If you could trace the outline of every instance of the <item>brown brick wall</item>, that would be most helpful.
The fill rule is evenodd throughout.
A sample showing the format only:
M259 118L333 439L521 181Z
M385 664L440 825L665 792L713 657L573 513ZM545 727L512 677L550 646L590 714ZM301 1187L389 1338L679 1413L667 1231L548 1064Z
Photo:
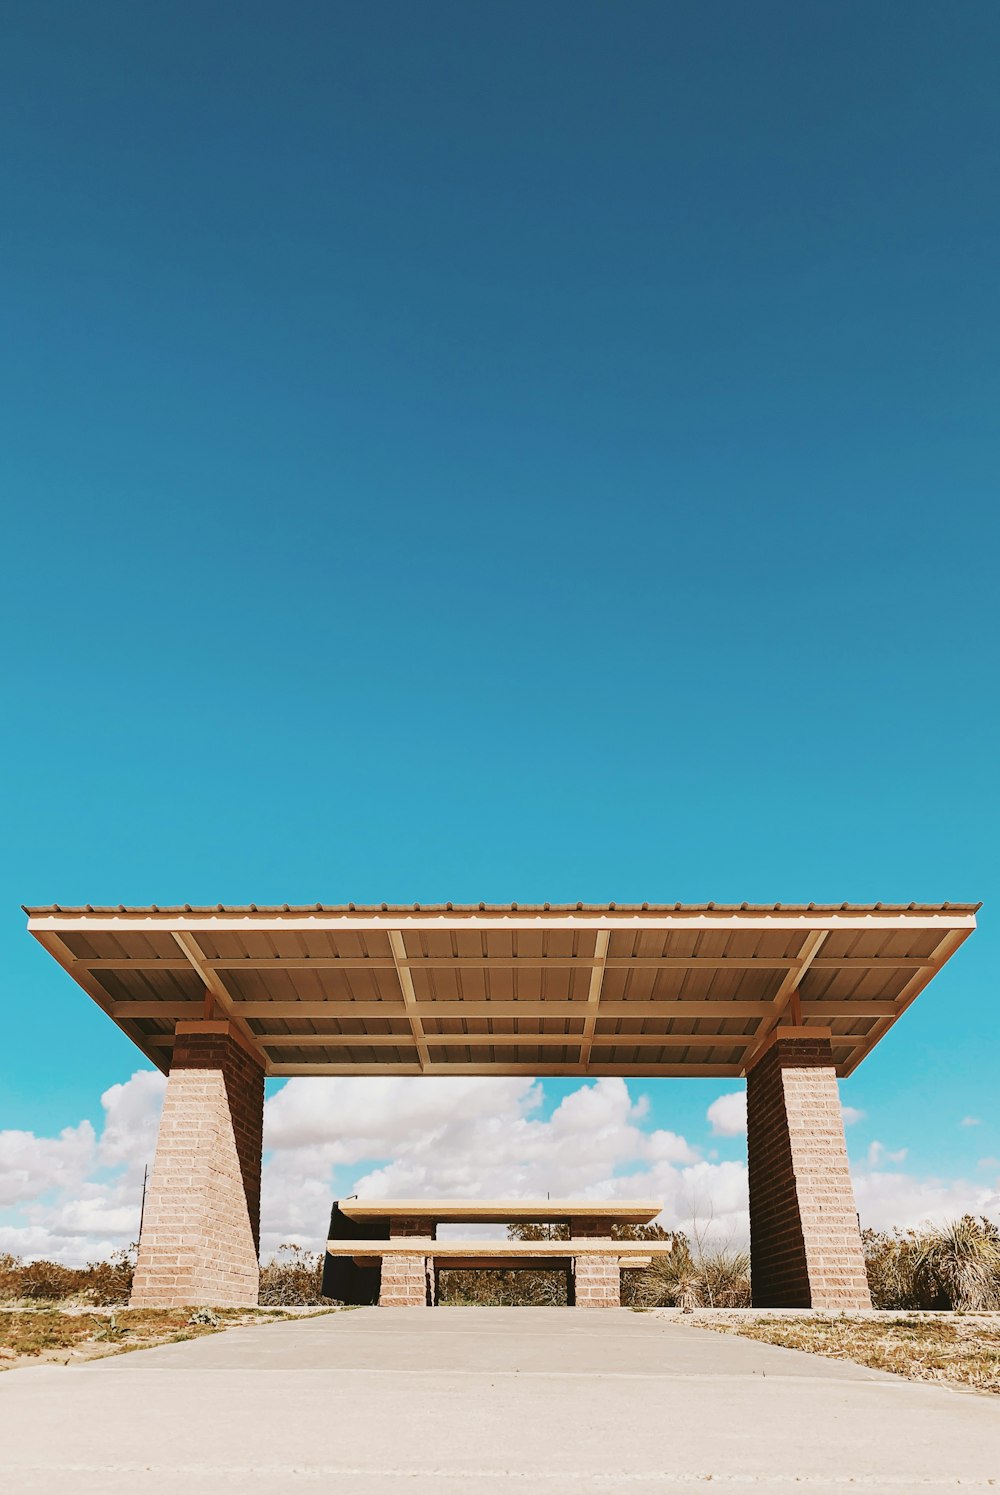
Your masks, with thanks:
M263 1070L232 1033L227 1022L211 1022L203 1025L183 1024L176 1039L146 1203L131 1302L135 1307L203 1305L238 1306L257 1303L259 1287L258 1253L263 1104Z
M414 1217L390 1217L389 1232L390 1237L424 1238L430 1240L436 1239L437 1228L435 1223L424 1218Z
M846 1148L837 1081L828 1037L777 1037L747 1077L749 1181L753 1301L759 1307L867 1308L871 1307Z
M587 1217L572 1217L570 1221L570 1236L585 1238L611 1238L611 1227L607 1217L589 1216Z

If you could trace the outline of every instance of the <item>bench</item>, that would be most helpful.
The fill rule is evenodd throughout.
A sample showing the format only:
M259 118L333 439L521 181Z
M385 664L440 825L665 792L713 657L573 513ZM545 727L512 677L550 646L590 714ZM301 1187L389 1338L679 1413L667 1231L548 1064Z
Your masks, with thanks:
M480 1269L492 1267L567 1271L572 1301L579 1307L619 1307L621 1270L648 1266L654 1256L671 1252L673 1240L614 1240L610 1232L614 1224L650 1225L663 1206L649 1201L559 1201L367 1200L349 1199L334 1204L323 1292L350 1302L377 1300L381 1306L427 1306L435 1302L437 1273L442 1268ZM518 1240L438 1239L437 1230L441 1224L530 1224L568 1225L569 1239Z

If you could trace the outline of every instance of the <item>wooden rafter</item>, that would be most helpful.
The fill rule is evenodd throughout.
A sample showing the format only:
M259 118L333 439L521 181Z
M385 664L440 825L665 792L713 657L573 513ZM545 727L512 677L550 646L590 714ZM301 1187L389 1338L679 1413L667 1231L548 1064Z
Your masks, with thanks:
M182 931L173 931L173 937L202 982L205 989L227 1018L233 1022L252 1050L259 1055L262 1064L266 1066L267 1060L259 1045L259 1039L246 1020L238 1011L233 997L216 971L206 965L204 953L193 935ZM210 1004L206 1002L203 1016L211 1017Z
M398 930L393 930L387 933L408 1019L411 1025L412 1037L421 1065L425 1066L430 1062L425 1040L417 998L410 969L406 963L407 959L404 938Z
M792 1022L797 1026L801 1024L804 1013L803 1005L799 996L799 988L803 977L814 961L827 937L829 931L817 930L807 935L800 949L795 966L786 972L772 1000L769 1014L757 1030L757 1046L748 1057L747 1067L750 1068L766 1044L768 1038L787 1010Z
M591 971L583 1033L580 1049L580 1061L584 1064L589 1063L600 1006L603 982L611 933L606 930L599 930L596 935L594 958L594 964Z

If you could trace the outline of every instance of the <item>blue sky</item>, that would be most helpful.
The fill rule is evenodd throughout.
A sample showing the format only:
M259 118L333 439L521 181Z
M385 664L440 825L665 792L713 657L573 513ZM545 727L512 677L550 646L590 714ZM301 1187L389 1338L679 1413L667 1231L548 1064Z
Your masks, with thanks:
M880 1140L910 1177L997 1183L996 1015L998 286L996 6L905 4L369 4L74 6L40 2L8 9L1 66L5 121L0 483L4 504L1 942L5 1032L0 1127L45 1138L103 1115L100 1094L132 1074L136 1053L25 934L19 903L412 900L986 900L978 934L848 1084L852 1153ZM741 1139L711 1136L704 1111L725 1085L657 1082L645 1122L738 1158ZM576 1087L550 1083L539 1115Z

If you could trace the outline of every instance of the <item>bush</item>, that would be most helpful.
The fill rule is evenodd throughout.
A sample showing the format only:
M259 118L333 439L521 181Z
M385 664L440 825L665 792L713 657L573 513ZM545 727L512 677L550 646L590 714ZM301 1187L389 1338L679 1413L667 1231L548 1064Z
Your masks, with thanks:
M324 1253L309 1253L291 1242L281 1245L273 1260L261 1269L259 1303L263 1306L317 1306L333 1302L322 1295L322 1284Z
M747 1252L698 1247L692 1252L690 1243L683 1233L674 1234L674 1248L668 1255L654 1257L650 1268L623 1273L622 1301L630 1306L641 1307L674 1306L690 1311L699 1307L729 1308L750 1306L750 1260Z
M952 1309L970 1311L1000 1308L1000 1232L988 1219L965 1216L942 1227L890 1232L865 1231L863 1235L867 1272L874 1307L882 1309Z
M105 1306L127 1302L131 1289L136 1247L132 1245L116 1253L108 1261L94 1262L83 1268L72 1268L46 1260L25 1261L12 1255L0 1255L0 1301L15 1301L64 1302L72 1300Z

